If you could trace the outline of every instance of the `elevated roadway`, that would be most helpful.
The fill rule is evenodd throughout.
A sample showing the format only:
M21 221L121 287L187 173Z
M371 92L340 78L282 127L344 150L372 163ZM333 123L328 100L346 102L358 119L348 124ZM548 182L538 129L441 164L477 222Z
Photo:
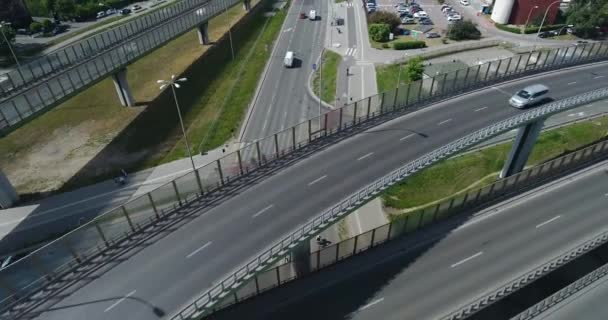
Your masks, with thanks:
M445 315L549 261L608 228L608 219L605 209L608 204L606 170L605 164L541 187L515 199L511 199L478 213L468 220L444 222L422 232L375 249L360 256L347 260L313 276L288 285L217 315L213 320L241 319L246 314L248 319L351 319L355 320L374 319L441 319ZM561 318L538 317L542 319L601 319L607 308L600 307L600 292L608 292L605 282L597 289L589 288L590 294L583 297L576 295L548 314L562 314ZM584 304L592 304L594 309L582 311ZM582 314L594 315L585 318Z
M547 84L551 89L553 98L558 99L606 86L599 78L608 76L608 63L600 63L527 78L488 88L440 103L434 106L389 122L325 149L270 177L211 209L200 209L201 215L186 225L162 238L151 242L134 256L96 278L40 315L39 319L143 319L158 318L161 310L163 315L170 316L193 297L268 246L288 232L367 183L408 162L465 134L521 112L508 106L507 98L523 86L539 82Z

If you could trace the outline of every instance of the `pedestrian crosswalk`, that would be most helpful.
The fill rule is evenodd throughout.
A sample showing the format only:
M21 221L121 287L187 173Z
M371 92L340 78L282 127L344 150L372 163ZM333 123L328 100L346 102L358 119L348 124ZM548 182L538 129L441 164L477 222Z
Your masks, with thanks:
M346 56L355 56L356 52L357 52L357 48L353 47L354 48L348 48L346 52Z

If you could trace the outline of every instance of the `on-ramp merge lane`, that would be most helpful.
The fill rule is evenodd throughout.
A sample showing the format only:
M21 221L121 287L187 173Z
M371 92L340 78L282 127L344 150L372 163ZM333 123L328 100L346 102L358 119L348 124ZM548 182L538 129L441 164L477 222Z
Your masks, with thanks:
M527 78L461 96L389 122L325 149L274 175L198 217L185 226L146 248L60 302L52 310L41 315L39 319L148 319L158 317L153 308L158 308L170 316L192 298L275 242L279 238L339 200L356 191L367 183L408 162L461 136L520 112L508 106L508 95L529 84L543 82L551 88L553 98L559 99L605 86L605 82L593 78L598 75L608 75L608 63L601 63ZM134 294L106 312L104 310L134 290ZM374 154L360 161L355 160L373 151ZM210 242L208 246L187 258L193 252ZM400 139L413 133L420 133L407 139ZM473 112L482 107L488 107L482 112ZM579 86L567 85L576 80ZM448 123L438 124L450 118ZM324 176L320 181L310 183Z

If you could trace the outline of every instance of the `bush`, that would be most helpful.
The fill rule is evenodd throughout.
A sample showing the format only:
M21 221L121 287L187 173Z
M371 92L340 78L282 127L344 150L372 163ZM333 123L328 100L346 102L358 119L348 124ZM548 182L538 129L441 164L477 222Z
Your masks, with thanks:
M516 27L512 27L502 24L500 24L496 23L495 25L498 29L509 32L519 34L521 34L521 29Z
M393 49L398 50L404 50L422 48L426 47L426 45L425 41L409 41L405 42L397 42L393 43Z
M373 41L382 42L388 41L389 36L390 32L389 25L385 24L370 24L369 27L369 34L371 38Z
M411 83L412 82L420 80L423 78L424 66L423 62L424 60L422 57L418 56L409 60L406 64L404 70L404 75L406 80Z
M35 21L31 23L29 27L31 32L34 33L38 33L42 31L43 27L41 23Z
M476 27L474 23L470 21L458 21L450 26L447 35L449 39L458 41L463 40L477 40L481 38L481 33Z
M54 24L51 20L47 19L44 19L42 23L42 27L45 32L49 32L50 31L54 28Z
M368 17L368 24L385 24L389 25L390 30L396 30L400 23L400 19L398 15L394 13L386 11L378 11L371 13Z
M541 31L546 31L559 29L566 26L565 24L560 24L556 25L546 25L541 28ZM538 31L538 27L528 27L524 29L524 33L526 34L530 34L537 33Z
M382 49L383 48L387 49L391 47L390 46L388 43L383 43L382 45Z

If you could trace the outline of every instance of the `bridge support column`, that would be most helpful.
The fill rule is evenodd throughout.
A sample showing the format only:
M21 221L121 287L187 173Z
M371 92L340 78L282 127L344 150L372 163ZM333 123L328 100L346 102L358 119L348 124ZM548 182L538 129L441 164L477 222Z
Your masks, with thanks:
M304 242L295 247L291 252L292 260L294 264L296 274L299 276L309 273L311 270L311 266L310 268L311 263L310 252L311 252L310 241L304 241Z
M113 74L112 77L120 101L123 106L134 106L135 102L128 84L126 76L127 71L126 67Z
M206 22L202 24L197 27L199 41L201 45L207 45L211 42L209 40L208 29L208 22Z
M243 0L243 7L245 11L250 11L251 9L251 0Z
M540 119L536 121L519 128L518 132L511 150L510 151L507 159L499 176L501 178L505 178L522 171L528 159L530 153L544 124L544 119Z
M3 172L0 169L0 208L5 209L9 208L19 199L17 194L14 188Z

